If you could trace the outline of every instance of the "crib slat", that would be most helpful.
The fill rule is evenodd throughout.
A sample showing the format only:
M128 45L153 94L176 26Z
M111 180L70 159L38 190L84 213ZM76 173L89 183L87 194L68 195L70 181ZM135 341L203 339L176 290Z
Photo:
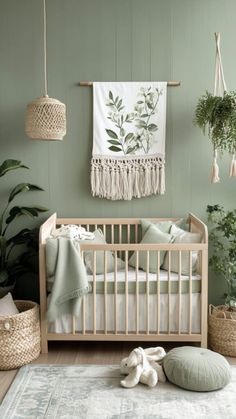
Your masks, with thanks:
M168 251L168 333L170 336L170 329L171 323L170 325L171 320L170 311L171 311L170 300L170 285L171 287L170 278L171 262L171 251Z
M135 224L135 243L138 243L138 224Z
M127 243L130 243L130 224L128 224L127 227Z
M126 249L125 254L125 333L127 336L128 332L128 252Z
M86 230L89 231L89 224L86 225Z
M107 238L106 237L106 224L103 224L103 233L106 241Z
M115 331L116 336L117 334L117 329L118 331L117 322L117 251L115 251L114 258L114 287L115 285L114 293L114 313Z
M120 241L118 241L120 245L122 242L122 224L119 224L119 236L118 240ZM122 256L122 252L120 251L118 252L120 258Z
M181 331L181 314L182 310L181 301L182 296L181 283L181 275L182 265L181 267L182 261L182 254L181 249L179 252L178 250L179 258L178 256L179 264L178 281L179 281L178 294L178 332L180 335Z
M86 324L85 320L86 310L85 303L86 305L85 300L85 296L83 296L82 303L82 333L85 334L86 330ZM83 251L81 252L82 260L84 260L84 253Z
M136 333L139 334L139 277L138 279L139 273L139 252L137 249L136 254L136 264L135 268L136 284Z
M76 320L74 315L72 318L72 332L74 336L76 332Z
M83 334L87 333L86 332L86 323L85 319L86 311L86 307L85 296L83 296L82 304L83 310L83 316L82 314L83 322Z
M123 243L122 242L122 224L119 224L119 244Z
M104 333L107 334L107 251L104 251Z
M112 224L111 227L111 243L114 244L114 224Z
M96 251L94 251L93 254L93 326L94 326L93 330L94 336L96 333Z
M189 251L189 333L191 336L192 332L192 251Z
M157 254L157 334L161 333L160 332L160 252L158 249Z
M146 334L149 335L149 251L147 251L146 254Z

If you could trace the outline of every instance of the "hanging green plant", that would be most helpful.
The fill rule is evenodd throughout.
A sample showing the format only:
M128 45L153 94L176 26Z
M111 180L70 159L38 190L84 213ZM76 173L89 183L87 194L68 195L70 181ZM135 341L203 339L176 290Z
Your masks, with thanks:
M202 129L204 134L207 134L213 145L213 148L221 152L227 151L232 155L236 149L236 92L225 92L222 97L213 95L207 91L206 94L201 97L198 102L195 113L194 123Z

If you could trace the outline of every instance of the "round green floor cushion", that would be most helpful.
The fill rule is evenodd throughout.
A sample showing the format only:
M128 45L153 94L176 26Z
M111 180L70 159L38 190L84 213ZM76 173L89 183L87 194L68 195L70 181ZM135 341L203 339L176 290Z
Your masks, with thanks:
M173 349L168 353L164 359L164 370L169 381L176 385L188 390L199 391L210 391L220 389L230 382L231 378L231 369L226 359L221 355L207 349L186 346Z

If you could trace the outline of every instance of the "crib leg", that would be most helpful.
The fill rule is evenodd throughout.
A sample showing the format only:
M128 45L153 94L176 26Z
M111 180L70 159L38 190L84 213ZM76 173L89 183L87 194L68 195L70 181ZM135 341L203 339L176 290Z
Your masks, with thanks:
M48 352L48 341L45 335L44 337L42 331L41 333L41 353L43 354L47 354Z
M201 348L207 348L208 344L207 346L207 333L205 333L202 335L201 344Z

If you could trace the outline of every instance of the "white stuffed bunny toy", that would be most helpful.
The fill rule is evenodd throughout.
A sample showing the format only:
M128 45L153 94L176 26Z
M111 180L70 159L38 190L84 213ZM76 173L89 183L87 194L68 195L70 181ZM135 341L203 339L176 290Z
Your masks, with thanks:
M158 381L163 382L167 381L162 367L156 362L162 360L166 354L165 350L161 347L150 348L144 349L140 347L135 349L130 353L129 357L125 358L121 361L120 369L122 374L128 374L125 379L121 381L121 385L126 388L131 388L135 386L140 382L149 386L150 387L154 387Z

